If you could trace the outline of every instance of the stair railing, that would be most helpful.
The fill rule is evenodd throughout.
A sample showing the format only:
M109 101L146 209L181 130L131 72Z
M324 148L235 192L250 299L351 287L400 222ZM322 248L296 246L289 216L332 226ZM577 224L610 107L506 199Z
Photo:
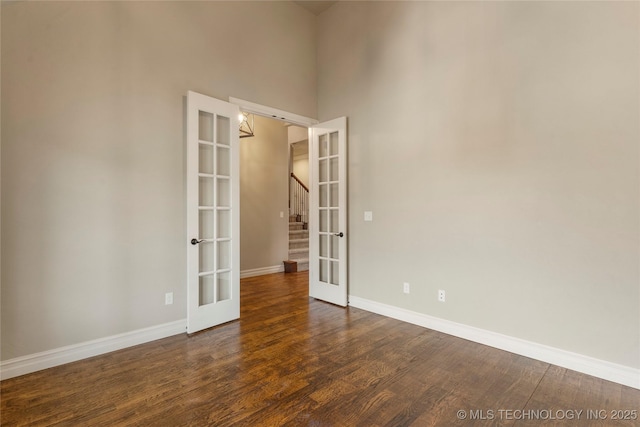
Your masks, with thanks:
M303 222L303 229L307 229L308 224L309 206L309 190L294 173L291 173L290 186L290 203L291 215L296 215L296 222Z

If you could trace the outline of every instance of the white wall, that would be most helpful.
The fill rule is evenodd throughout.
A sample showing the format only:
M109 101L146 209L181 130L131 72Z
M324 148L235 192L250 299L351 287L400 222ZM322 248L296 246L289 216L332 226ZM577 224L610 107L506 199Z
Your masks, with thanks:
M3 2L1 27L2 95L2 189L1 356L4 360L186 318L184 97L189 89L225 100L231 95L312 117L316 115L315 17L291 2ZM164 306L164 292L174 292L174 305Z
M293 157L293 172L308 189L309 187L309 162L308 153L306 154L298 155Z
M318 117L321 121L344 115L349 116L349 165L350 293L356 296L636 368L640 367L639 182L639 3L635 2L340 2L318 17ZM447 290L447 303L437 303L437 289ZM362 222L363 210L374 211L374 222ZM404 281L411 283L411 295L401 293Z
M640 367L638 186L639 94L638 3L481 2L339 2L319 17L317 55L314 17L291 2L3 2L1 21L1 119L2 237L1 308L2 360L185 318L184 95L190 89L223 99L231 95L323 120L349 115L350 292L358 296L633 367ZM174 291L175 304L164 307L163 293ZM436 303L437 288L447 290L446 304ZM374 210L374 222L362 223L363 210ZM401 294L403 280L412 283L411 296Z
M289 149L287 139L287 128L279 121L256 116L254 124L255 137L241 139L240 156L241 219L240 223L241 233L241 271L278 266L282 266L283 261L288 259L288 195ZM283 217L279 217L282 211Z
M308 135L309 129L307 128L292 125L288 127L288 142L293 148L292 168L293 172L308 189L309 187L309 163L308 159L309 153L309 144Z
M288 143L293 144L301 141L308 140L308 128L303 127L295 125L291 125L287 127Z

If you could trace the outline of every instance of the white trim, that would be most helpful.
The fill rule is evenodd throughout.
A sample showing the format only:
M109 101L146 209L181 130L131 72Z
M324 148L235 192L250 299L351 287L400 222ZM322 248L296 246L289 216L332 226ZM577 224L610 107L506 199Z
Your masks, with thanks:
M640 369L633 368L548 346L446 320L381 303L350 295L349 300L350 306L368 311L427 328L517 354L621 384L638 389L640 389Z
M187 233L184 243L186 252L187 318L187 333L192 333L240 318L240 180L239 129L236 120L240 111L237 105L188 90L186 110L186 154L187 158L186 169L186 229ZM218 140L219 132L214 130L212 139L213 147L224 144L228 150L229 169L223 174L228 178L230 193L228 203L222 204L230 209L229 233L224 240L216 235L215 241L225 240L229 246L230 270L233 274L229 277L230 298L218 301L214 304L201 304L200 273L200 260L202 253L202 245L191 245L191 239L201 239L199 213L200 207L199 148L200 144L199 125L199 111L213 114L214 121L216 116L225 117L236 123L225 130L227 141ZM218 215L217 208L221 206L214 184L214 195L209 206L213 208L216 222ZM221 273L221 269L213 256L211 273ZM218 172L217 162L213 162L213 175ZM214 181L218 179L210 176Z
M348 304L348 241L349 237L347 211L348 207L347 147L348 143L347 132L347 118L343 116L335 119L318 124L309 129L310 136L309 145L309 276L309 296L326 301L345 308ZM338 138L337 154L335 158L338 162L338 175L330 186L338 185L337 211L338 223L336 231L339 232L337 262L340 267L338 272L337 285L328 283L321 279L319 243L323 233L320 229L320 188L321 178L320 170L323 162L329 162L329 153L321 154L320 145L320 139L322 135L333 134L337 132Z
M240 110L262 116L305 127L310 127L318 123L317 119L310 118L274 108L258 104L248 101L232 97L229 97L229 102L239 106Z
M176 321L94 340L16 358L0 362L0 379L3 380L76 361L164 338L186 332L186 319Z
M274 266L258 268L254 269L244 270L240 272L240 278L252 277L270 274L284 272L284 263L279 265L274 265Z

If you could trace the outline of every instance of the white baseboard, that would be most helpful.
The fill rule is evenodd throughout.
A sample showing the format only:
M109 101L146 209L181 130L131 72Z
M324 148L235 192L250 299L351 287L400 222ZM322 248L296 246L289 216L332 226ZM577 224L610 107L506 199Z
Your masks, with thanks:
M3 361L0 361L0 380L7 379L95 356L186 332L186 319L177 321L103 338L89 341ZM284 271L284 264L274 266L242 271L240 275L241 278L276 273Z
M469 326L377 302L354 296L349 296L349 305L361 309L427 328L562 367L635 388L640 390L640 370L536 343ZM186 332L186 319L176 321L47 351L0 362L0 379L6 379L64 364L179 334ZM248 277L279 272L284 270L273 267L245 271Z
M275 273L284 272L284 264L281 264L273 266L246 270L240 271L240 278L252 277Z
M427 328L517 354L607 380L635 388L640 390L640 370L540 344L501 334L465 325L358 297L349 295L349 305L361 309Z
M179 334L186 332L186 319L176 321L90 341L7 360L0 362L0 379L4 380L10 378L57 366L106 353Z

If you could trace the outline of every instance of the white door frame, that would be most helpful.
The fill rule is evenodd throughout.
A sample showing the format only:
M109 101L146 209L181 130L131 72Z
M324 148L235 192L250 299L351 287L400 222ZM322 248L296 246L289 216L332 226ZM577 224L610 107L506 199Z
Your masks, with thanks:
M319 121L315 119L282 110L248 101L233 97L229 97L229 103L237 105L240 109L242 111L288 123L308 128L308 140L310 145L313 126L319 123Z
M229 102L239 106L240 110L254 114L301 126L308 128L308 138L311 151L311 144L314 126L320 124L318 120L296 114L233 97L229 97ZM348 289L343 300L335 301L323 297L324 293L320 292L318 298L329 301L342 306L348 306ZM346 268L348 268L348 260L347 265L341 268L342 276L341 283L346 283ZM345 242L341 242L340 245L345 257L347 253ZM347 218L342 217L343 226L346 232ZM344 125L346 133L346 118L335 119L341 121L345 121ZM346 176L346 168L341 173L342 176ZM343 192L346 194L346 187ZM310 275L310 285L312 278ZM345 199L344 204L348 203ZM346 138L346 134L342 137ZM346 139L342 144L346 143ZM310 255L312 252L310 247ZM334 123L332 121L327 123Z
M241 111L243 111L273 119L309 128L320 122L318 120L282 110L258 104L237 98L229 97L229 102L238 105Z

